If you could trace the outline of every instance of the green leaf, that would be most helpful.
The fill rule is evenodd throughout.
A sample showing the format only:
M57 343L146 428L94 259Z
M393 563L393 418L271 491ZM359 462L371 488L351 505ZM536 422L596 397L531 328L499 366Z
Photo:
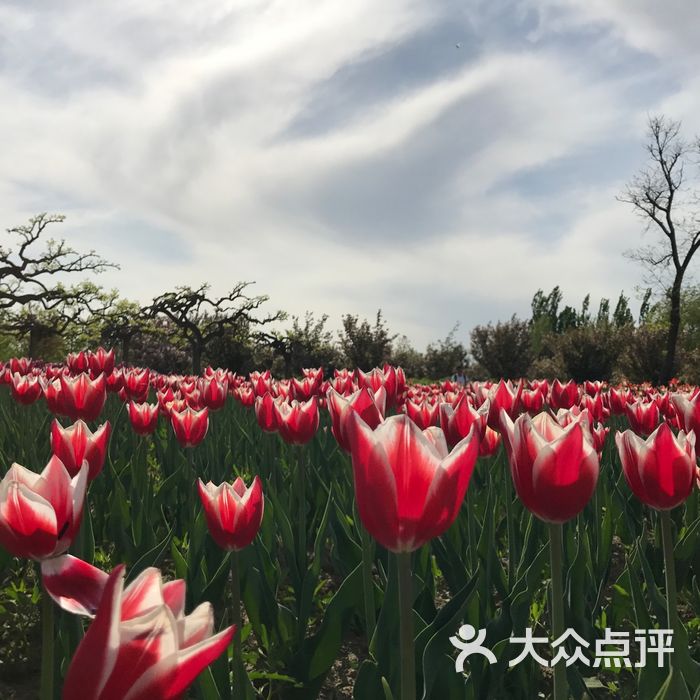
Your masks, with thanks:
M127 583L131 581L143 570L151 566L155 566L160 560L169 546L173 535L173 528L166 535L161 542L140 557L129 569L127 576Z
M423 678L423 700L429 700L432 696L432 690L439 676L449 673L455 676L454 662L450 655L453 649L449 642L449 638L458 628L470 600L476 589L479 574L475 574L451 600L441 607L434 619L418 636L415 643Z

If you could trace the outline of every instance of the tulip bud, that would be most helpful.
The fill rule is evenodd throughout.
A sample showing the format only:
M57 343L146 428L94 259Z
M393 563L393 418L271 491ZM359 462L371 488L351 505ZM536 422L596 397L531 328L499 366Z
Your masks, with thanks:
M662 423L645 441L630 430L616 434L615 438L627 482L634 494L645 504L659 510L671 509L684 502L691 493L696 476L695 443L695 434L680 432L675 437L668 424Z
M465 495L478 453L479 434L475 426L450 454L442 431L434 426L423 432L407 415L395 415L385 420L373 431L354 410L344 410L343 415L343 431L349 441L353 467L356 499L361 520L368 531L383 546L393 552L408 552L416 550L431 539L440 535L454 522Z
M512 477L518 495L525 507L542 520L553 523L562 523L576 516L590 500L597 482L599 470L598 458L589 429L588 414L584 411L564 428L547 413L541 413L532 418L527 414L521 415L513 424L506 412L502 411L502 433L511 468Z
M64 553L69 547L80 526L88 478L89 463L84 462L76 475L72 478L59 458L54 455L40 475L14 463L0 482L0 544L15 556L40 560Z
M232 484L224 483L216 487L211 481L206 484L198 479L198 488L210 534L219 547L226 550L240 550L251 544L259 529L263 518L264 502L260 478L256 476L248 489L240 476Z

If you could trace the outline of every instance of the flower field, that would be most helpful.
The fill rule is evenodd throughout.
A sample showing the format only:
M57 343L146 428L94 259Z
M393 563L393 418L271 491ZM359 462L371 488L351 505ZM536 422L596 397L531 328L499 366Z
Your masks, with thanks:
M700 698L700 510L695 442L700 416L698 387L533 381L412 384L393 366L361 371L309 369L302 378L277 379L267 371L246 376L208 367L201 376L162 375L144 368L114 366L114 353L100 350L69 355L65 364L43 364L16 357L0 367L0 696L80 699L235 698L469 699L506 698Z

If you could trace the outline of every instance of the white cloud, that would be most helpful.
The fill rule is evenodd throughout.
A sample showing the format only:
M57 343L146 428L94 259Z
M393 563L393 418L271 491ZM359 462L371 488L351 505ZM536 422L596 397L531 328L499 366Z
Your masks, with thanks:
M666 26L649 0L634 12L629 1L577 3L572 0L532 0L540 15L537 31L522 24L529 41L495 47L487 40L462 67L414 82L398 68L395 80L403 86L367 100L349 117L315 133L291 134L287 128L322 89L330 91L350 65L371 80L374 62L439 21L453 20L457 37L469 26L449 2L402 0L315 3L308 0L183 3L163 0L149 3L61 2L41 11L30 4L0 7L0 101L12 107L1 110L0 205L7 226L45 208L64 210L70 216L62 231L75 246L93 247L123 266L101 281L143 301L174 285L210 282L218 293L240 279L257 280L257 292L271 295L271 305L301 315L306 309L330 313L336 326L345 311L371 316L382 306L393 329L407 333L420 345L445 334L458 319L466 333L471 324L516 311L526 314L533 291L562 284L568 303L577 303L589 290L595 298L629 291L642 275L620 255L635 237L639 222L613 199L622 184L604 155L611 144L639 140L647 111L660 106L689 115L697 105L696 77L686 74L686 57L696 50L684 33L674 48L674 86L658 86L658 69L626 62L623 69L584 59L557 37L603 27L612 52L631 46L650 55L667 50L674 27L685 33L681 16ZM572 163L594 149L601 154L600 170L559 184L551 178L532 196L512 183L571 158ZM372 203L364 198L367 177L386 168L399 182L377 182ZM457 52L454 42L436 34L436 51ZM486 38L499 14L488 21L473 23ZM403 239L387 230L411 226ZM351 207L324 206L328 196ZM415 208L436 214L419 222ZM524 24L529 15L520 9L512 15ZM343 219L364 214L356 228ZM371 232L360 240L353 231L363 227Z

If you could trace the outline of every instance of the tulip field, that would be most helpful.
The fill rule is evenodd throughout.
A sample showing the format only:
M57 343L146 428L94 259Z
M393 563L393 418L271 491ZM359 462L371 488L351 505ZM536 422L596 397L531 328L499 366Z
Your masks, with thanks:
M700 509L695 441L700 422L700 389L692 386L624 386L539 380L414 384L392 365L367 371L310 369L293 379L207 368L201 376L163 375L145 368L115 366L114 353L101 349L69 355L64 365L12 358L0 366L0 698L41 700L276 699L441 700L625 698L682 700L700 698Z

